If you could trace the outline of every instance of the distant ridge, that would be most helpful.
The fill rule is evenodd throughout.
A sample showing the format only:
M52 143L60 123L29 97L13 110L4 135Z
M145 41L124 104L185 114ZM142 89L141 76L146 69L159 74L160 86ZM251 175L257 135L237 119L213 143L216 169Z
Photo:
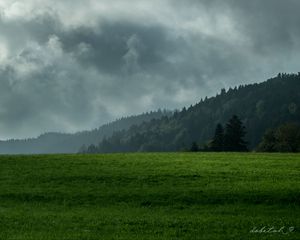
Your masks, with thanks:
M152 111L150 112L128 117L124 117L110 123L103 125L97 129L75 133L76 134L54 133L47 133L43 134L36 138L17 140L0 141L0 154L36 154L59 153L76 153L82 145L87 144L87 145L99 143L104 137L109 137L116 131L126 130L131 126L135 124L140 124L149 121L153 119L158 119L164 116L169 116L173 113L171 111L163 110L159 110L157 111Z
M246 127L247 133L246 137L249 144L250 149L254 149L260 141L267 128L274 128L286 122L300 122L300 73L297 74L278 74L278 76L265 82L236 87L228 90L223 89L215 97L207 98L194 105L176 112L170 117L166 116L140 125L132 127L126 131L117 132L110 138L103 140L96 150L95 148L89 149L95 152L124 152L147 151L177 151L189 149L193 142L205 145L212 137L218 123L225 124L232 115L238 115L241 119Z
M97 152L124 152L147 151L177 151L189 148L193 142L205 144L213 135L215 128L218 123L225 124L230 117L235 114L241 118L248 131L247 140L250 144L250 149L254 149L258 145L265 130L269 128L274 128L286 122L300 122L300 73L296 74L281 74L262 83L258 83L235 87L227 90L223 89L215 97L207 98L194 105L176 112L166 111L157 111L119 119L111 123L104 125L97 129L90 131L79 132L74 134L52 133L47 133L33 139L19 140L0 141L0 154L29 154L64 153L76 153L83 145L88 146L93 144L97 149Z

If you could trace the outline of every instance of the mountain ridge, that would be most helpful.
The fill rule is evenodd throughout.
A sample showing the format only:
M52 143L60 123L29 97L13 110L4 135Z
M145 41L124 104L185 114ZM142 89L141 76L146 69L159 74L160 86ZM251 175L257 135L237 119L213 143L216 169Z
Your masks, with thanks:
M280 74L264 82L245 85L241 85L227 90L223 89L214 97L207 98L194 105L176 112L170 117L164 117L136 126L132 126L129 130L125 131L117 132L111 137L100 143L96 152L109 152L162 151L176 151L189 149L192 143L195 142L205 145L212 137L216 126L220 123L224 125L232 115L238 115L243 122L248 132L246 139L249 143L250 150L254 150L260 141L265 131L269 128L274 128L286 122L300 122L300 73L296 74Z
M275 77L264 82L237 86L227 90L223 89L215 96L203 99L199 102L189 107L174 111L160 110L129 117L125 117L104 125L91 131L83 131L72 134L51 132L43 134L36 138L17 140L0 141L0 154L35 154L58 153L76 153L84 145L88 146L92 144L101 152L156 151L176 151L189 148L193 141L203 144L210 140L218 123L225 124L232 115L238 115L242 120L245 125L248 132L246 141L250 142L250 149L254 149L257 145L266 129L276 127L283 123L291 121L300 122L300 73L297 74L279 74Z
M12 139L4 141L0 141L0 154L31 154L64 153L76 153L82 145L97 144L102 138L111 136L113 132L121 130L128 129L131 125L149 121L152 119L159 118L163 116L172 114L172 112L167 110L162 110L158 109L160 110L148 112L137 115L133 115L128 117L124 117L103 125L93 130L88 131L84 131L73 133L67 133L51 132L42 134L36 138L22 139Z

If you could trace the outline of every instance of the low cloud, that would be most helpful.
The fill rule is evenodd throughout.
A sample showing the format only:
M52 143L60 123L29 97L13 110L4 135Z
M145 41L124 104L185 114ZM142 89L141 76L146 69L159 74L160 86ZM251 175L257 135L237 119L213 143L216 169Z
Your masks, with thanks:
M0 2L0 139L19 138L36 136L45 131L57 131L70 132L93 128L119 117L160 108L174 109L195 103L205 96L213 95L222 88L242 84L262 81L280 72L298 72L300 59L300 17L297 11L300 7L300 2L295 0L237 1L205 0L199 1L191 0L185 1L167 0L163 1L119 0L113 1L79 0L53 1L39 0L17 1L5 0Z

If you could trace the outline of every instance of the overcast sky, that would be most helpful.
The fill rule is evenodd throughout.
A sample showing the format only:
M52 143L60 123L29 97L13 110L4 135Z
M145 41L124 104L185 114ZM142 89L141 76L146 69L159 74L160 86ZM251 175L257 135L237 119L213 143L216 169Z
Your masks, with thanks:
M243 84L263 81L281 72L300 72L300 0L111 0L0 0L0 139L32 137L44 132L55 131L71 132L98 127L102 124L119 117L162 108L173 109L196 103L203 97L215 95L221 88Z

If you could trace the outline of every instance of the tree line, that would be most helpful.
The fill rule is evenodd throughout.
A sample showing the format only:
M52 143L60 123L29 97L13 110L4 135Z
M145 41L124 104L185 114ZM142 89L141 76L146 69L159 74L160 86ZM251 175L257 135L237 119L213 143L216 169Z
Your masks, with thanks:
M245 140L246 132L246 128L241 121L238 116L234 115L228 122L224 128L221 123L216 126L215 134L212 139L207 144L202 147L197 143L193 141L190 151L193 152L203 151L222 152L246 152L249 150L247 146L249 144ZM257 147L256 147L255 151L260 152L291 152L293 153L300 152L300 124L295 122L286 123L276 128L272 129L267 129L263 136L261 141Z
M247 135L246 129L239 117L237 115L233 115L231 119L227 122L224 129L223 124L217 124L214 135L210 141L202 146L196 142L192 142L191 148L185 151L198 152L202 151L205 152L245 152L249 151L248 146L247 148L248 143L245 139L246 133ZM254 151L261 152L300 152L300 123L286 123L276 128L272 129L267 129L263 136L261 142ZM96 145L92 144L88 147L83 146L78 153L86 153L91 154L96 153L100 153L99 148L108 150L112 147L107 139L104 139L98 147Z
M248 151L247 142L245 139L246 133L246 128L241 121L237 115L233 115L226 125L225 128L219 123L216 128L215 133L212 139L208 144L204 146L203 151L224 152L228 151L229 152L244 152ZM200 151L201 147L195 142L193 142L191 147L191 151L195 152L196 151Z
M267 129L275 129L282 125L288 123L300 123L300 73L296 74L279 74L275 77L265 82L239 86L234 88L224 89L214 97L206 98L195 104L181 110L174 111L171 115L165 116L147 121L140 124L135 124L125 130L116 131L111 135L99 140L99 144L89 145L83 148L86 152L106 153L117 152L147 152L188 151L193 148L203 150L226 151L250 151L257 150ZM233 141L238 142L236 135L245 133L247 129L247 133L241 139L245 142L239 142L238 148ZM231 126L241 125L239 131L232 131ZM279 144L275 143L276 147L274 151L278 149ZM277 132L275 138L279 139ZM282 152L283 147L279 148Z
M258 147L257 150L261 152L300 152L300 124L295 122L293 123L287 123L279 126L279 127L272 129L268 129L265 133L263 137L261 142Z
M127 130L133 125L138 125L144 122L148 122L154 119L159 119L165 116L170 116L174 113L171 111L158 109L157 111L152 111L136 115L121 118L92 130L84 131L70 134L54 132L52 133L45 133L36 138L17 140L14 139L5 141L0 141L0 154L43 154L66 153L77 153L79 149L88 149L83 145L89 146L92 144L96 145L104 139L105 137L108 138L112 136L114 132L120 131Z

